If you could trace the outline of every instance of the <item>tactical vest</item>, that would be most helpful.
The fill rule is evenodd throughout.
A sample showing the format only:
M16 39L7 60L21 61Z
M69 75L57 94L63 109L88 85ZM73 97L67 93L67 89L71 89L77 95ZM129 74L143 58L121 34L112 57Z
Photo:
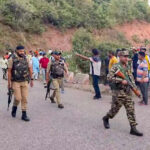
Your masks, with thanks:
M61 61L54 61L56 62L52 62L50 72L51 72L51 76L54 78L63 78L64 76L64 63Z
M12 81L20 82L29 81L29 67L26 57L20 59L16 56L13 56L12 59L13 63L12 72Z

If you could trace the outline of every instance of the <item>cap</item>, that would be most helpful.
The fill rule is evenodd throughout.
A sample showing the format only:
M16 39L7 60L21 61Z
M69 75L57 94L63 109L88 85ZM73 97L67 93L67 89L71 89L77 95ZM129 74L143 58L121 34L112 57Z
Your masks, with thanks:
M119 52L120 56L129 56L129 52L127 50L123 50Z
M61 52L55 51L52 53L55 55L61 55Z
M20 45L16 47L16 50L24 50L26 48L24 46Z

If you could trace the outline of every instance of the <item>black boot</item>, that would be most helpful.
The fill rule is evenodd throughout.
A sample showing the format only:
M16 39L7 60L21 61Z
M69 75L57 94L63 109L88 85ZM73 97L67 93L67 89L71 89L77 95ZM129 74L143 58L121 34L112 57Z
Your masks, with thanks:
M63 109L64 107L61 103L60 105L59 103L58 108Z
M50 97L51 103L56 103L53 97Z
M143 136L143 133L141 133L137 130L135 126L132 126L130 132L130 134L138 136Z
M12 117L16 118L14 117L16 117L17 106L13 106L12 108L12 112L11 113Z
M30 121L30 120L27 116L26 111L22 111L22 120L26 121Z
M106 116L104 116L103 119L104 127L107 129L111 128L110 127L109 122L109 118Z

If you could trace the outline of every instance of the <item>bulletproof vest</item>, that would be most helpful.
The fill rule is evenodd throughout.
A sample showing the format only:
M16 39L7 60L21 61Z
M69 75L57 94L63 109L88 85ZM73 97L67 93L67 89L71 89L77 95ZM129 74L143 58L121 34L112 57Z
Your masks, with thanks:
M16 56L13 56L12 58L13 62L12 73L12 81L21 82L25 81L29 81L29 67L26 57L20 59Z
M54 78L60 78L64 77L64 64L61 60L59 61L52 62L51 69L50 68L51 76Z

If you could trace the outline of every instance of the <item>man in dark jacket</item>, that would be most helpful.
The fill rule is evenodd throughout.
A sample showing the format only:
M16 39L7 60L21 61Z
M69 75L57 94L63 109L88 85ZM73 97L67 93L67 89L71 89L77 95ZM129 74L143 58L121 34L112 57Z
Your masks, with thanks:
M138 61L138 56L137 49L135 48L131 49L133 50L134 56L132 57L133 67L133 75L135 80L136 86L138 83L136 81L137 75Z

